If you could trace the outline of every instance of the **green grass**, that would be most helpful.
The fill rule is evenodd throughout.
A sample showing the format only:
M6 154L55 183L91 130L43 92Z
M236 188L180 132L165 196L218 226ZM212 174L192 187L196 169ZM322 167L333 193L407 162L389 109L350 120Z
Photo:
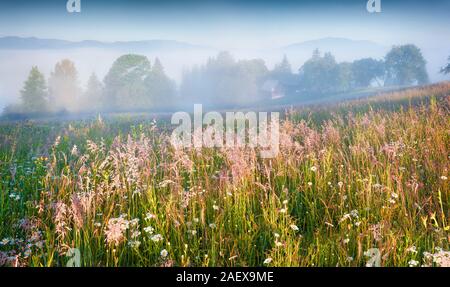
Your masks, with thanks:
M444 84L383 95L373 98L326 106L306 107L289 112L281 126L282 138L281 153L274 159L261 159L253 149L211 149L175 151L168 141L168 123L128 118L65 122L21 122L0 124L0 241L0 265L37 266L65 266L69 259L65 253L71 248L79 248L82 266L365 266L371 259L364 254L370 249L377 248L381 254L380 266L404 266L415 265L436 266L449 264L449 139L450 123L449 118L450 84Z

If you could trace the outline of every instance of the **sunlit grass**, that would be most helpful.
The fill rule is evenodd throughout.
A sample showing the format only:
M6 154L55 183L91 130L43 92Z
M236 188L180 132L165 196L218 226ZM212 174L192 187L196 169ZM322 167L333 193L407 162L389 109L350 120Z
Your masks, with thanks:
M375 247L381 252L381 266L449 266L449 169L450 149L449 130L450 83L443 84L324 107L305 108L289 112L281 127L281 151L275 159L261 159L254 149L211 149L175 151L168 141L169 132L162 123L121 119L52 123L19 123L1 124L0 130L0 265L37 266L66 266L68 259L65 253L71 248L79 248L82 266L365 266L371 259L364 253Z

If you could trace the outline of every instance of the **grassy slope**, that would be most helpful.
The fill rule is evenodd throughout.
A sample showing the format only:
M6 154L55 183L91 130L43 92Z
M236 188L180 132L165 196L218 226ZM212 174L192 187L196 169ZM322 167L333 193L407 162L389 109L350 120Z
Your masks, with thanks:
M445 265L445 250L449 250L449 149L449 106L450 84L444 84L378 96L370 99L325 106L307 107L291 111L282 126L281 153L274 159L262 160L254 150L186 150L176 153L167 142L167 132L150 122L122 118L117 120L2 124L0 128L0 238L0 265L61 266L67 263L66 253L69 248L80 248L82 266L256 266L265 265L284 266L365 266L370 260L364 253L375 247L381 252L380 265L388 266L428 265L433 256L438 261L433 265ZM163 249L167 250L168 257L160 256Z

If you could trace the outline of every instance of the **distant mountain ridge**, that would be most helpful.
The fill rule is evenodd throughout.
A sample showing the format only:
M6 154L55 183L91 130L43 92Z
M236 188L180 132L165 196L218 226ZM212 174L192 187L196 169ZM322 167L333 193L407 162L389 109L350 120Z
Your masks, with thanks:
M307 57L311 56L313 50L318 49L322 52L330 52L343 60L350 60L354 58L374 57L378 58L383 57L390 47L387 47L371 41L363 40L354 40L343 38L328 37L324 38L291 44L280 48L279 50L289 56L303 57L308 56Z
M130 50L147 51L163 49L170 50L190 49L203 50L208 50L212 48L208 47L172 40L157 40L135 41L104 42L92 40L78 41L79 42L54 39L42 39L34 37L25 38L12 36L0 37L0 49L21 50L55 50L66 49L89 48L114 49L115 50Z
M180 49L215 50L214 48L205 46L192 44L174 40L161 40L127 41L105 42L93 40L75 41L71 41L56 39L45 39L34 37L25 37L8 36L4 37L0 37L0 49L23 50L41 50L48 49L52 50L65 49L90 48L99 48L106 49L127 50L132 49L145 51L163 49L176 50ZM352 49L376 51L383 50L387 48L371 41L363 40L353 40L344 38L327 37L313 40L295 43L276 49L288 52L299 52L304 50L310 52L316 48L323 51L334 50L345 50Z
M372 46L383 47L383 46L371 41L365 40L354 40L346 38L330 37L323 38L312 40L296 43L291 44L282 48L283 49L290 49L302 47L307 47L309 48L319 46L335 46L344 47L349 45Z

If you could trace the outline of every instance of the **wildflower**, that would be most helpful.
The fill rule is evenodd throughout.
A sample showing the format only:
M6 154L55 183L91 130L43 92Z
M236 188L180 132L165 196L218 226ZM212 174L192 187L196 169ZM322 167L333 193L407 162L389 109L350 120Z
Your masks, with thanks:
M76 145L74 145L71 151L71 155L74 156L78 156L78 149Z
M271 263L273 259L269 257L270 258L266 258L263 263L266 264L270 264Z
M442 176L440 177L442 181L443 179L444 181L448 179L446 176Z
M433 254L432 253L433 262L436 263L437 266L442 267L450 267L450 251L445 251L441 248L440 247L436 247L435 249L437 252Z
M168 251L165 249L164 249L160 252L160 256L163 258L166 258L168 255Z
M132 232L134 233L131 234L131 238L136 238L140 236L141 234L142 233L136 230Z
M343 186L343 182L339 181L341 182L338 182L339 189L340 188L344 187Z
M350 262L351 262L355 259L354 258L349 256L348 258L347 256L347 261Z
M54 143L54 148L55 148L59 145L61 140L61 136L57 136Z
M145 232L151 235L153 234L154 230L155 229L151 226L147 226L149 227L145 227L144 230Z
M346 220L351 218L351 215L349 214L344 214L344 216L340 219L339 223L340 223Z
M313 166L309 169L313 172L316 172L317 171L317 167Z
M213 209L216 211L218 211L219 210L219 206L215 205L213 205Z
M416 246L412 246L407 249L406 250L406 251L414 254L418 254L416 253L418 252Z
M132 248L138 248L140 246L141 242L136 240L132 240L134 241L131 241L127 244Z
M408 262L410 268L411 267L416 267L419 263L419 262L415 260L411 260Z
M290 228L294 231L299 231L299 230L298 226L297 226L293 224L289 226L291 227Z
M282 208L281 210L280 208L280 213L284 214L288 211L287 210L286 208Z
M194 230L189 231L191 232L191 234L195 236L197 233L197 232L198 231Z
M152 242L153 241L156 242L162 241L163 240L163 236L159 234L157 234L151 237Z
M276 247L280 247L284 245L280 242L278 241L277 241L275 243Z
M393 192L391 194L391 198L396 199L399 197L397 193Z
M355 218L358 218L359 217L358 212L358 210L352 210L350 213L351 216Z
M216 224L212 223L210 225L209 223L209 227L212 229L215 229L217 227Z
M276 233L274 233L275 238L279 238L280 236L280 234Z
M289 204L288 203L288 200L284 200L283 203L285 205Z
M312 182L308 182L308 186L312 187L311 186L314 184Z
M344 244L348 244L350 240L351 239L347 238L343 240L343 242Z
M147 213L145 219L147 220L156 219L156 215L155 215L151 213Z
M117 245L123 241L124 239L124 235L125 231L129 228L129 222L122 217L118 217L120 218L113 218L109 220L105 231L106 239L107 243L111 245Z

